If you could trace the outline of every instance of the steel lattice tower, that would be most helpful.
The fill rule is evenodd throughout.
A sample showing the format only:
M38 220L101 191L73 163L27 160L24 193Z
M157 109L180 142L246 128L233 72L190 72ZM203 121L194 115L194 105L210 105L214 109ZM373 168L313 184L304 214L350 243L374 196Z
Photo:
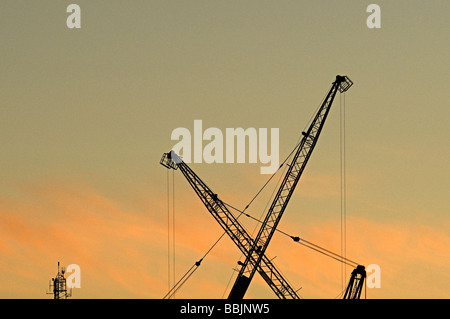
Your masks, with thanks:
M64 276L65 272L65 268L63 267L62 266L60 270L60 262L58 262L58 272L55 278L52 278L50 283L49 284L49 290L52 292L47 292L47 294L52 294L54 295L54 299L67 299L67 298L72 296L72 292L71 288L70 291L67 290L66 279Z

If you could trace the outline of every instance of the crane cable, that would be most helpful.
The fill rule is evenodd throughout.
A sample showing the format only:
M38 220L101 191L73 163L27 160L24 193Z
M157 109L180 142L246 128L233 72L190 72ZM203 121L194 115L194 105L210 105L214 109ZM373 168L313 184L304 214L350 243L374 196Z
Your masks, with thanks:
M173 170L172 172L172 183L170 183L170 174L168 169L167 172L167 239L168 261L167 259L168 267L168 285L169 291L171 288L171 275L175 284L176 270L175 266L176 262L176 255L175 248L176 250L175 235L175 179ZM171 209L170 200L170 184L172 184L172 215L170 211ZM172 241L172 246L170 245Z
M343 256L333 252L325 248L306 240L306 239L291 235L284 231L277 228L276 231L290 238L295 242L306 247L316 251L327 256L336 260L344 264L354 267L358 266L358 263ZM258 223L262 223L262 221L242 211L231 205L224 203L224 204L233 209L239 212L245 216L258 222Z
M168 255L167 259L168 271L168 286L169 290L171 286L170 278L171 280L171 276L170 265L171 265L170 260L171 262L170 253L170 187L169 170L167 170L167 179L166 183L167 189L167 249Z
M227 232L224 232L207 251L200 260L196 261L191 267L168 292L163 298L164 299L169 299L175 295L175 294L184 284L192 275L198 268L203 260L219 242L223 237L226 233Z
M345 92L340 94L340 222L341 244L341 255L345 258L347 253L346 242L346 176L346 145L345 140L346 136L345 109ZM343 290L345 286L345 277L346 271L345 266L343 263L341 266L341 283Z
M172 211L173 215L172 226L172 241L173 267L173 282L175 282L176 274L176 266L175 268L176 262L176 254L175 250L176 246L175 237L176 232L175 231L175 177L174 170L172 170Z

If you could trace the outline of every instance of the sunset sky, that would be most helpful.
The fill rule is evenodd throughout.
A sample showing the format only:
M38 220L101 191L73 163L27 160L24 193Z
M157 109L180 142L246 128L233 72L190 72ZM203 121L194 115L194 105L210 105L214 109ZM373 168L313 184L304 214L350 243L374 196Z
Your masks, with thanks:
M279 161L290 153L337 75L346 75L355 83L345 95L346 193L346 257L365 265L376 264L381 267L381 288L367 289L367 298L450 298L450 173L449 164L450 36L448 20L449 0L417 0L375 1L381 8L381 29L369 29L366 24L368 1L129 1L121 0L75 1L81 8L81 29L69 29L66 25L68 1L24 1L4 0L0 2L0 148L0 298L47 298L49 280L56 275L57 265L79 264L81 271L81 288L73 290L73 298L163 298L174 280L173 263L175 257L175 278L180 278L223 234L179 171L168 173L158 160L177 143L170 138L173 130L182 126L193 132L194 120L203 120L203 128L279 128ZM341 226L340 113L344 97L338 94L316 147L278 228L340 254ZM304 247L277 232L266 252L303 298L335 298L342 290L341 264ZM189 166L225 201L242 210L270 177L260 174L261 163L221 164L196 163ZM234 269L242 255L229 238L224 237L177 294L177 298L226 298L236 275ZM251 215L261 219L282 171L278 173L248 210ZM258 274L248 290L246 298L276 298ZM172 250L173 226L168 224L167 180L174 182L175 196L169 198L170 208L175 207L175 254ZM242 216L242 221L251 232L258 224Z

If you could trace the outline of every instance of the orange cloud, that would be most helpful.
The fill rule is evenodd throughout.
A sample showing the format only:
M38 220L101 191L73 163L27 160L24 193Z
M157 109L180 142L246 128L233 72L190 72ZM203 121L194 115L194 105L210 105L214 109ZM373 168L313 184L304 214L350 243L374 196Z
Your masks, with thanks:
M45 294L49 279L55 275L57 260L64 265L75 263L81 266L82 289L74 289L74 298L162 298L168 290L168 264L174 256L168 254L168 239L172 240L167 223L167 198L156 197L139 201L139 205L133 205L104 195L99 191L84 185L63 185L56 183L26 188L19 199L0 197L0 298L49 298ZM381 289L368 289L367 294L369 298L449 298L448 285L450 286L448 248L450 244L450 236L446 228L436 228L411 221L384 223L350 216L347 220L347 257L364 264L380 264L382 273ZM300 294L306 298L334 298L342 291L341 264L295 243L285 236L276 233L267 252L296 289L301 287ZM175 271L177 280L198 260L202 257L223 232L190 189L180 192L176 200L175 248L176 266ZM226 235L209 254L195 273L177 293L177 298L221 298L235 281L229 281L241 253ZM337 253L340 251L339 221L327 219L301 223L302 233L295 234ZM247 294L247 298L272 298L276 297L257 274ZM289 223L289 230L296 229L295 223ZM348 267L345 273L349 275L352 269Z

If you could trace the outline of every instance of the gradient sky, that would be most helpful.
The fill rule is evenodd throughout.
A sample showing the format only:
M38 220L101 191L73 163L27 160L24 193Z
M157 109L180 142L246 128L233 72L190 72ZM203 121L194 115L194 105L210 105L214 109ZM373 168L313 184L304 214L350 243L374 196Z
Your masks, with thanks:
M74 298L162 298L168 290L167 172L158 161L176 142L170 140L172 130L180 126L193 130L194 119L202 119L204 127L280 128L280 159L290 152L337 74L348 75L355 84L346 94L347 257L366 265L377 264L381 266L381 289L367 289L367 298L450 298L449 136L450 64L449 1L375 1L381 8L381 30L366 27L366 8L371 2L357 0L335 1L75 1L81 8L81 29L70 30L66 26L68 1L24 1L2 0L0 4L0 98L0 298L51 298L45 294L49 280L56 275L57 262L81 266L81 289L74 289ZM339 253L340 249L340 163L339 96L337 96L322 134L279 227ZM340 264L276 234L267 253L304 298L335 298L342 290ZM179 172L175 172L176 252L176 277L180 277L210 248L222 232ZM269 176L259 174L260 164L202 164L190 165L223 200L243 209ZM224 237L176 296L182 298L222 298L240 253L229 239ZM250 298L271 298L276 297L257 275L246 296ZM248 211L259 218L276 185L272 182ZM244 221L251 231L256 225L250 221Z

